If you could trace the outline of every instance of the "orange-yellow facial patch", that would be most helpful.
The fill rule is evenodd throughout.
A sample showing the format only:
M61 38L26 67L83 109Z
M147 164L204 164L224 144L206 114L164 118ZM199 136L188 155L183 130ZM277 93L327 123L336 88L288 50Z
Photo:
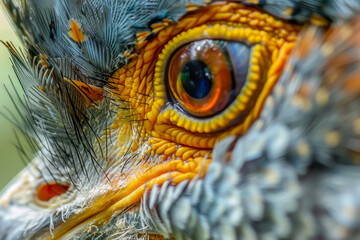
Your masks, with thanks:
M235 134L240 135L246 132L254 121L259 117L265 100L282 73L283 68L290 53L300 27L276 19L272 16L254 8L247 7L239 3L216 3L193 13L188 14L177 22L171 24L165 21L156 32L158 34L150 40L146 40L149 35L145 33L138 34L138 51L134 54L130 54L133 58L129 64L115 72L109 84L117 87L113 94L128 102L137 118L143 122L138 130L141 135L151 147L152 153L165 158L186 160L196 157L203 157L207 154L211 158L211 151L216 141L226 136ZM226 107L208 117L198 116L191 114L192 109L197 110L193 102L188 103L177 102L174 90L169 82L171 76L176 70L169 72L169 66L174 56L181 47L192 42L206 39L237 42L250 47L249 66L246 81L241 89L233 99ZM207 110L211 107L204 102L202 106ZM173 86L180 86L176 82ZM215 82L212 86L216 86Z

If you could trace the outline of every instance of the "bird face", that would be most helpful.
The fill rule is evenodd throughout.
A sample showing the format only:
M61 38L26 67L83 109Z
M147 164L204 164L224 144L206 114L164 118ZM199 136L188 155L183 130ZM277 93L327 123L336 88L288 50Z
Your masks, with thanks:
M272 109L272 102L269 96L278 84L277 93L281 93L282 85L278 83L284 72L291 73L292 69L285 69L303 23L311 17L315 24L328 24L314 12L296 15L290 7L283 13L253 1L215 1L198 3L150 1L143 6L132 1L119 2L111 1L57 2L41 7L31 2L22 6L24 12L15 17L16 6L10 2L3 1L15 23L25 22L25 27L17 26L26 43L26 51L23 55L7 44L13 59L16 73L25 91L25 102L19 98L20 128L29 135L28 144L37 153L28 165L3 192L0 207L1 237L8 239L135 239L163 237L181 239L185 236L191 239L222 238L239 227L244 210L238 196L241 174L260 169L265 182L274 186L283 182L293 183L292 171L274 164L259 167L263 158L258 156L250 159L261 159L241 171L234 160L235 151L238 159L263 147L263 140L253 140L250 130L256 121L259 130L265 121L257 121L266 109ZM265 134L274 138L274 145L268 144L275 152L291 138L283 128L278 126ZM264 201L255 189L247 187L245 196L253 196L247 209L257 208L252 206ZM308 156L310 152L308 142L296 142L298 155ZM199 203L209 215L191 215L191 207ZM291 105L305 111L308 104L301 98L294 98ZM300 197L295 183L285 191L295 199ZM207 206L207 201L219 203L216 212ZM328 92L324 90L317 98L326 102ZM328 140L336 145L337 135L334 131ZM219 165L230 167L225 172L215 169ZM299 96L309 96L311 91L307 88ZM246 135L251 144L239 143ZM220 189L215 195L209 189L215 186ZM250 212L254 218L262 219L263 215ZM243 228L237 235L251 234ZM304 16L303 20L293 20L297 16ZM36 19L31 13L41 14ZM303 49L302 54L309 52Z

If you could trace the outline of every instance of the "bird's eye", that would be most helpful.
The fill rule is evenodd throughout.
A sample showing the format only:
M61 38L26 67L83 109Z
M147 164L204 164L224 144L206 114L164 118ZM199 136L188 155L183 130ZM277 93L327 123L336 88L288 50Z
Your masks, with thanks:
M36 193L36 199L42 202L48 202L55 197L64 194L69 188L69 186L67 185L55 183L52 183L48 184L43 184L38 187Z
M238 134L244 133L261 113L263 104L280 75L293 46L296 34L296 27L287 24L288 32L280 33L264 26L258 29L241 24L225 23L217 23L213 24L205 24L182 31L172 30L177 34L167 41L162 48L155 66L154 78L155 102L152 110L145 116L151 123L148 128L161 136L166 135L170 139L184 145L205 148L211 148L218 136L229 134L229 131ZM195 134L209 134L209 141L203 141L201 137ZM170 31L159 35L159 39L165 39L166 34ZM160 111L164 104L165 99L170 103ZM157 44L151 43L146 47L150 49ZM184 129L184 135L176 134ZM175 128L168 129L169 125Z
M176 51L169 62L167 77L172 96L181 106L185 110L190 114L197 117L209 117L225 109L234 99L240 91L246 80L249 64L250 48L240 42L206 39L187 43Z

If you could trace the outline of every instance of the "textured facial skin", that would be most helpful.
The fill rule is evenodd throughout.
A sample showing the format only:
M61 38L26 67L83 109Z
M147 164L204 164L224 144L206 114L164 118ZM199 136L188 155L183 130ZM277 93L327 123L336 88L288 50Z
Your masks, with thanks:
M206 154L210 158L215 142L229 135L244 133L261 111L263 102L277 80L295 40L298 27L285 23L283 27L290 30L282 33L276 30L270 32L261 29L271 29L272 24L283 25L272 17L238 3L221 3L212 5L182 18L179 23L160 30L156 37L148 41L144 47L140 47L131 63L116 71L110 80L113 87L118 86L113 94L117 96L123 96L122 101L127 101L130 109L127 114L121 114L121 118L116 120L114 128L120 125L123 129L119 132L126 134L128 127L124 124L123 115L132 116L133 120L144 121L136 128L143 142L139 142L138 138L132 138L133 144L131 151L136 151L145 144L150 145L152 158L167 160L179 159L183 161L196 161L198 166ZM222 38L229 41L234 40L247 43L253 47L247 84L234 102L223 112L213 117L200 119L191 116L174 104L171 104L171 97L166 89L168 79L166 73L167 62L171 57L171 49L177 49L185 43L204 38L210 39ZM260 18L266 19L257 32L250 32L249 23ZM247 21L240 22L239 18L232 17L238 12L242 12ZM122 135L118 139L125 139ZM225 31L227 35L220 33ZM239 115L243 115L239 121ZM229 34L234 31L234 35ZM180 32L184 36L179 36ZM230 17L235 20L231 21Z
M19 115L14 121L28 136L28 146L36 153L27 166L3 192L0 198L0 239L257 239L261 238L284 239L349 239L359 235L359 195L357 163L359 150L358 142L360 113L358 109L359 97L359 19L360 3L351 0L322 2L282 0L277 3L269 1L147 1L140 3L133 1L4 1L3 5L20 36L24 38L25 54L20 53L7 43L17 76L24 89L25 99L14 97ZM210 93L204 97L183 82L204 81L204 76L211 80ZM199 72L191 74L184 65L193 67L191 60L201 61ZM202 76L195 80L188 76Z

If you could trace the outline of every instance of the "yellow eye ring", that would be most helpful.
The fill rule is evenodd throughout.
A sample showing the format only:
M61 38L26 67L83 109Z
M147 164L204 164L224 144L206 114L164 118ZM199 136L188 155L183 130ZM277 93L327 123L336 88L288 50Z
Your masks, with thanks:
M278 40L265 31L255 30L248 28L229 26L225 24L217 24L213 25L204 25L191 29L176 36L165 45L160 56L155 68L155 78L154 85L156 91L155 94L161 96L166 96L166 89L160 86L166 86L166 69L171 58L178 48L191 42L206 39L223 39L227 41L237 41L252 46L249 70L246 83L237 97L222 113L206 119L197 119L196 128L186 122L194 120L192 117L186 116L178 109L170 107L164 111L171 111L163 116L169 116L169 120L172 124L185 129L200 133L207 133L219 131L230 125L241 116L243 118L239 120L246 124L253 121L258 115L261 109L257 107L259 100L262 104L265 99L263 95L267 96L278 78L280 73L277 68L284 65L284 56L277 58L282 49L284 54L289 54L289 50L293 44ZM256 108L257 113L252 112Z
M188 14L177 22L158 31L157 35L151 39L147 39L145 34L139 34L138 37L136 58L124 68L119 69L114 75L113 79L114 83L122 83L124 87L117 85L117 94L124 96L144 119L145 134L149 134L157 144L150 146L158 154L186 159L190 157L205 156L207 149L212 149L216 141L226 136L245 133L259 115L266 99L281 74L301 26L284 22L258 9L246 6L236 2L217 2L196 12ZM241 91L236 97L225 109L210 116L202 117L188 114L169 99L169 87L167 80L167 68L171 57L179 48L191 42L204 40L205 39L231 41L243 43L251 48L247 80ZM143 91L145 95L134 100L134 92ZM148 97L152 99L142 106L143 99ZM164 143L163 147L158 148L160 143Z

